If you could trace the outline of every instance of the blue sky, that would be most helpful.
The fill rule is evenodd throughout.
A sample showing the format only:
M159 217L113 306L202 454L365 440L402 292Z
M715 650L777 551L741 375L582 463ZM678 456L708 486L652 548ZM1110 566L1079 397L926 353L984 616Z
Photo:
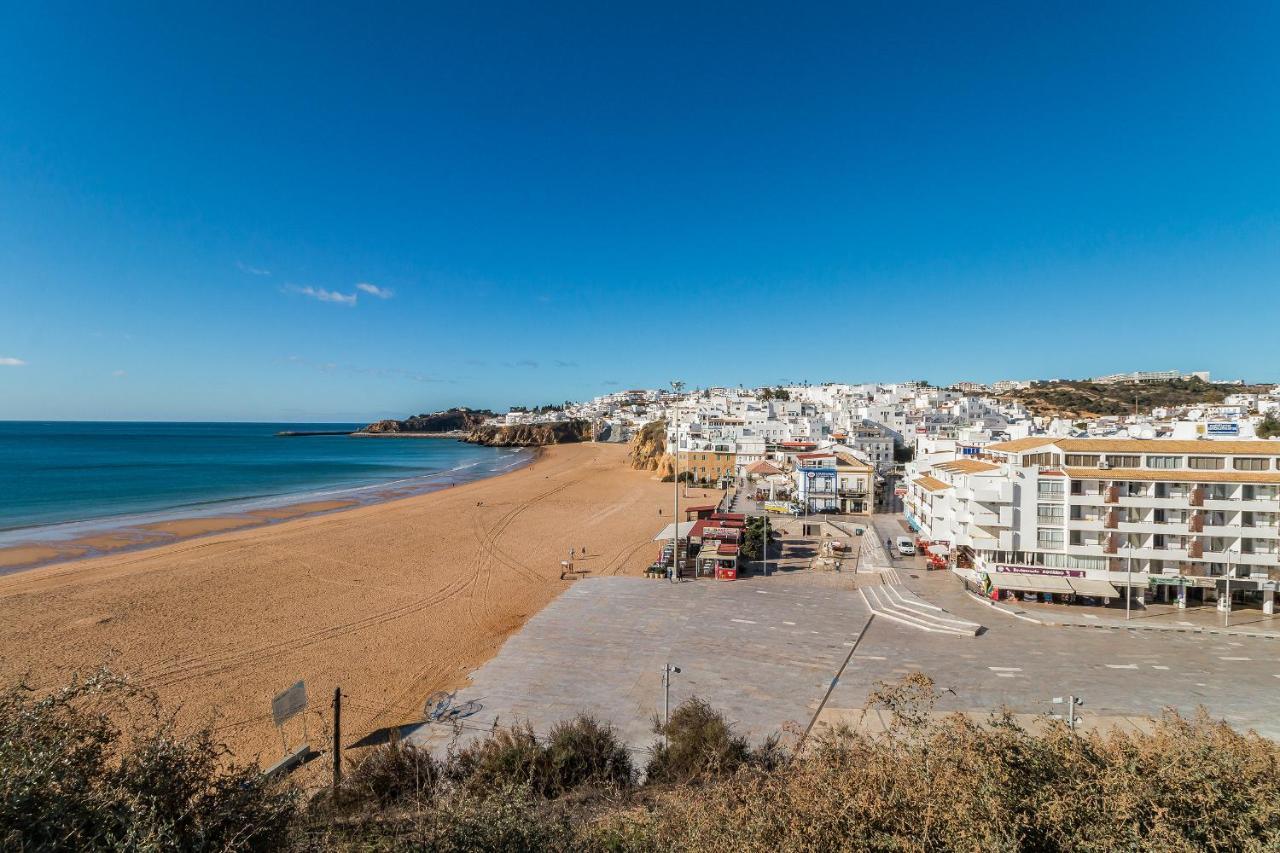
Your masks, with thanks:
M1276 332L1280 308L1280 5L1242 4L807 4L450 4L9 4L0 42L0 418L360 420L461 404L497 406L585 398L621 387L722 383L1083 376L1129 369L1208 369L1221 378L1280 379Z

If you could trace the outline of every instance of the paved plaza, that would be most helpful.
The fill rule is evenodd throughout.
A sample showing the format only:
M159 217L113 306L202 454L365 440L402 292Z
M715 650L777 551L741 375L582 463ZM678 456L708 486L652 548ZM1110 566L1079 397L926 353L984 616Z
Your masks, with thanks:
M824 722L857 712L876 683L922 670L944 690L938 709L984 712L1003 706L1023 715L1051 713L1050 697L1072 694L1085 698L1082 714L1090 724L1157 716L1166 705L1191 714L1199 705L1234 725L1280 740L1280 641L1162 632L1094 631L1038 625L993 612L963 592L949 572L915 572L904 567L897 574L920 596L987 627L977 638L933 634L879 618L873 619L855 585L880 583L879 573L866 567L858 573L781 573L731 582L691 581L682 583L626 578L587 579L576 583L510 639L497 656L473 674L471 686L458 692L457 703L473 700L480 709L462 721L462 738L476 737L493 724L527 720L540 732L582 710L613 722L627 742L639 750L653 743L652 720L663 708L662 667L669 662L682 668L671 684L671 705L695 694L725 712L741 732L757 739L793 723L803 728L818 709L836 673L849 662L825 706ZM420 725L409 737L440 748L454 737L449 725ZM851 659L849 653L863 627L867 627Z

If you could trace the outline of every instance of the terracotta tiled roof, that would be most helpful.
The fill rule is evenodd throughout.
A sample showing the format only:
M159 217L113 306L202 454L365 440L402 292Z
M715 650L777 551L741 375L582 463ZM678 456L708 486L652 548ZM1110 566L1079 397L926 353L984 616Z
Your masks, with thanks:
M926 475L913 480L914 483L927 491L934 492L952 488L953 486L930 476Z

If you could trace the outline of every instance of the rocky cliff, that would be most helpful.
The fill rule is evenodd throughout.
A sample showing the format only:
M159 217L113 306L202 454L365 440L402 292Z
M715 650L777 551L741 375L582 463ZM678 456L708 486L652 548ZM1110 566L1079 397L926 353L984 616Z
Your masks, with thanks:
M425 433L468 432L482 425L495 414L487 410L472 410L463 406L435 413L414 415L402 420L383 420L368 425L362 431L368 433L380 434L397 433Z
M566 422L531 424L503 425L483 425L473 428L466 438L467 442L489 446L534 447L558 444L592 441L592 427L590 422L585 420L571 420Z
M651 470L656 472L660 478L670 478L674 471L673 458L665 452L666 440L666 425L664 421L654 421L646 425L632 437L628 458L632 468L640 470Z

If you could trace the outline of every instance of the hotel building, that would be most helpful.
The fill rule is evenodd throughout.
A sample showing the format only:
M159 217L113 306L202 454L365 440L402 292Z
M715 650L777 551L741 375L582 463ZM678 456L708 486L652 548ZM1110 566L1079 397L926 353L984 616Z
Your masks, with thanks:
M1014 591L1117 597L1125 587L1151 589L1155 599L1182 603L1224 599L1229 575L1232 598L1272 612L1280 575L1280 441L1080 439L1033 437L985 445L977 455L915 467L904 500L907 520L923 539L945 544L954 570L973 583Z

